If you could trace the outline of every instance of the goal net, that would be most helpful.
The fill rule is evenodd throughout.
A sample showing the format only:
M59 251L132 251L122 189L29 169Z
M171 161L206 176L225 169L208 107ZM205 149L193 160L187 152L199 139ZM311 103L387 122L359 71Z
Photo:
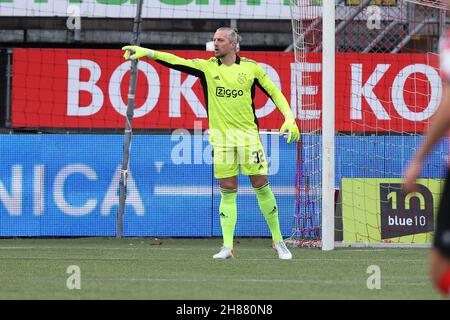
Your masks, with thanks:
M357 245L428 246L431 241L448 150L446 143L440 142L427 157L419 181L419 192L405 194L401 189L403 171L420 144L440 100L442 89L437 51L439 37L445 30L445 7L442 1L391 1L337 0L335 4L335 131L334 146L335 154L334 179L335 193L334 212L324 212L322 198L323 168L321 152L322 120L329 115L325 112L321 113L322 104L320 75L334 70L321 70L323 40L323 23L321 13L327 1L291 1L296 73L297 102L301 111L298 118L308 121L302 127L302 137L297 160L297 201L293 232L290 241L293 245L308 246L321 246L324 215L331 215L334 220L333 238L335 245Z

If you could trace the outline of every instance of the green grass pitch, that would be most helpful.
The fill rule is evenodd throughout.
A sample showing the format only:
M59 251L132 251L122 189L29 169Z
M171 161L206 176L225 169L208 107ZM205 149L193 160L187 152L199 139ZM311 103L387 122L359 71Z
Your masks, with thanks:
M0 239L0 299L97 299L232 300L248 300L357 299L442 299L430 283L428 262L430 250L419 248L412 249L386 248L340 248L327 252L316 249L292 248L293 260L283 261L278 259L269 239L249 238L237 238L235 259L218 261L211 258L221 245L221 238L197 239L113 238L64 238L60 239ZM368 290L366 280L372 275L366 272L370 265L379 266L381 274L381 288ZM80 289L68 289L66 283L71 274L66 271L71 264L80 267Z

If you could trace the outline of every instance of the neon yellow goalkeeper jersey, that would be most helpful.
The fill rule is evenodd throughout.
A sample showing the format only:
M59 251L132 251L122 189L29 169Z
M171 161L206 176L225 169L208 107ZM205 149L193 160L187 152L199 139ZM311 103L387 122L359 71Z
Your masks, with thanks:
M200 78L204 91L210 131L210 141L211 145L232 146L243 146L256 144L259 140L258 125L253 99L255 94L255 86L259 86L272 100L285 117L293 117L288 102L282 93L269 78L263 68L253 60L237 56L235 63L230 66L221 63L220 59L213 57L207 60L203 59L185 59L172 54L154 50L152 59L163 65Z

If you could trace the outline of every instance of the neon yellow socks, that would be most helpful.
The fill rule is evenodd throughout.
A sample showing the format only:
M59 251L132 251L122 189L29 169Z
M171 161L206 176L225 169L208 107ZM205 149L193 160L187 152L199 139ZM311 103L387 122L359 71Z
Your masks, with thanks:
M220 221L222 229L223 239L223 245L229 248L233 248L233 240L236 222L237 220L237 205L236 201L237 195L237 189L221 189L221 193L222 195L220 205L219 207Z
M236 200L237 196L237 189L221 189L221 200L219 208L220 220L223 237L223 245L229 248L233 248L233 243L235 227L237 219L237 204ZM271 232L273 241L275 242L279 242L283 240L280 228L278 216L278 209L275 197L270 188L269 183L259 188L255 188L255 191L260 209L264 216Z
M272 191L271 191L269 183L268 183L263 186L258 188L254 188L257 196L259 206L265 218L271 232L273 241L275 242L279 242L283 240L280 228L278 216L278 209L275 197Z

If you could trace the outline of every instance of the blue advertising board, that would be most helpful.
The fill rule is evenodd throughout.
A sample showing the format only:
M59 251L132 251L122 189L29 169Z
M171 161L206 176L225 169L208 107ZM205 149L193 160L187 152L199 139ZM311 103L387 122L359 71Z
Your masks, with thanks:
M0 236L115 236L119 198L119 182L123 143L123 135L90 135L0 135ZM134 135L132 141L123 232L124 236L195 237L222 236L218 212L220 193L217 181L213 178L212 150L205 136L181 135ZM412 151L420 142L420 137L336 137L336 189L342 177L400 177L408 159L412 156ZM269 165L269 179L278 204L282 236L289 236L292 232L295 209L296 146L287 144L280 137L264 136L262 140ZM238 191L238 218L235 236L270 236L269 230L259 209L255 194L247 177L240 175ZM442 142L427 159L422 177L441 178L445 169L447 144ZM316 138L304 136L303 145L311 144ZM321 219L315 219L313 225L319 224ZM311 170L306 163L302 170ZM306 151L304 156L311 157Z
M0 236L114 236L116 232L120 167L122 161L123 135L0 135ZM123 230L124 236L188 236L197 237L221 235L217 209L220 199L219 187L213 176L211 149L206 138L186 135L134 135L132 142ZM267 157L270 163L272 187L278 201L282 231L285 235L289 234L294 211L295 183L295 146L277 142L280 138L274 138L266 147ZM248 178L241 176L239 183L237 236L270 236L269 231L260 212ZM280 153L271 160L271 149Z

